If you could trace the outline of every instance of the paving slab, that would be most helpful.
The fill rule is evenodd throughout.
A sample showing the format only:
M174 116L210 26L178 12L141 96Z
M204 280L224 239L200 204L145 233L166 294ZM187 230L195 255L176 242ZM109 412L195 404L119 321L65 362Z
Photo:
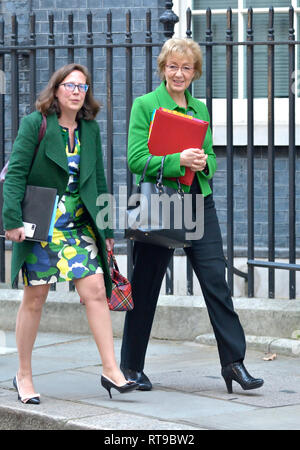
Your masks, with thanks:
M217 414L224 415L232 413L238 415L253 409L251 406L235 404L225 400L213 399L171 390L169 391L157 388L151 392L135 392L135 395L130 396L125 400L119 396L115 396L114 403L114 409L147 417L157 418L189 424L195 427L201 427L204 419L208 416ZM108 399L103 399L101 395L96 397L85 399L85 402L90 404L109 407L112 402Z
M41 393L41 405L21 405L11 382L18 364L14 333L8 330L5 334L5 348L11 349L10 353L4 351L0 356L0 429L40 429L141 430L190 430L194 431L218 429L300 429L300 358L280 355L273 361L263 361L264 352L247 350L245 363L250 373L265 380L264 387L253 391L243 391L237 383L233 383L234 394L228 394L221 374L217 349L214 345L207 345L191 342L160 340L152 339L149 344L145 370L153 383L154 389L150 392L137 391L122 395L113 389L111 400L100 384L101 364L96 346L90 335L39 333L33 355L34 381L36 390ZM121 341L115 338L115 350L119 360Z
M237 415L233 413L227 415L223 417L217 415L204 418L203 422L203 426L210 427L220 430L296 430L300 430L300 405L296 405L292 406L286 406L275 408L264 409L262 408L243 412L243 414Z

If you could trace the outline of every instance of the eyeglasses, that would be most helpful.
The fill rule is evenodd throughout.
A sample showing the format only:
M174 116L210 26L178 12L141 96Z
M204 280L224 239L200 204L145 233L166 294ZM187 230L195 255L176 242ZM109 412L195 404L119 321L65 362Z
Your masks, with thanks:
M61 85L65 87L65 89L69 92L74 92L76 87L78 88L79 92L84 93L86 93L89 87L89 85L85 84L66 83L61 83L59 86Z
M177 73L179 69L180 69L182 73L187 75L191 74L194 70L194 67L188 66L183 66L179 67L175 65L171 64L172 65L166 65L170 73Z

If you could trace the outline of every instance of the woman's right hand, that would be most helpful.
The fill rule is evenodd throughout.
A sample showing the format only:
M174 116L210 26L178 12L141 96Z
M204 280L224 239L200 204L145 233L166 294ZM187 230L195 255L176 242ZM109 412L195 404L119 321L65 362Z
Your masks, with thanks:
M5 238L12 241L17 242L21 242L25 240L25 231L24 227L19 227L21 228L10 229L12 230L7 230L5 233Z

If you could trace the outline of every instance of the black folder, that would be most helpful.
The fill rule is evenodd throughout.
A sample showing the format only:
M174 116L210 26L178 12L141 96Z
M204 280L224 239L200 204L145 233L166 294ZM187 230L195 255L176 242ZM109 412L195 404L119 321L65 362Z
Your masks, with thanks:
M24 198L22 202L22 218L25 229L26 240L37 241L48 241L49 234L52 235L54 222L58 198L56 189L29 185L27 185ZM0 183L0 237L5 235L2 220L3 190L3 183Z

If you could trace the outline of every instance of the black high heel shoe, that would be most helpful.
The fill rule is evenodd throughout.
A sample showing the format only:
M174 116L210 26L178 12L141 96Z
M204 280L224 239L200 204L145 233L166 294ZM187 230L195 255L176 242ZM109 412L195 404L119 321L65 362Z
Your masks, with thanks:
M16 375L13 380L13 385L17 391L18 395L18 400L19 400L24 404L40 404L40 394L36 394L36 393L30 396L26 395L22 397L21 396L19 391L18 384L17 375Z
M259 378L253 378L248 372L245 367L243 363L239 362L234 362L222 368L222 375L225 381L227 387L228 393L232 393L232 382L233 380L240 384L241 387L245 390L249 390L256 389L260 387L264 384L264 380Z
M127 380L136 382L138 384L138 388L136 389L143 391L150 391L152 388L152 384L148 377L147 376L143 371L138 371L121 367L120 366L122 372L123 372L124 376Z
M138 386L137 382L129 381L121 386L116 385L114 382L107 377L103 375L101 377L101 383L104 388L108 391L110 398L112 398L111 392L111 388L115 388L118 392L123 393L129 392L136 389Z

